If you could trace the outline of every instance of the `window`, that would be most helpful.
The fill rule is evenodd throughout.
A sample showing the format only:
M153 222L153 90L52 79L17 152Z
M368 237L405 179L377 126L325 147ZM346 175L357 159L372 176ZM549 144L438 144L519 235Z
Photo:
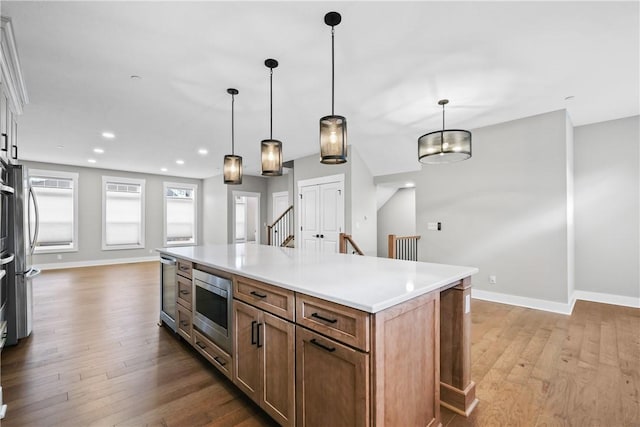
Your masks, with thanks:
M77 243L78 229L77 210L78 174L74 173L31 169L29 173L29 184L35 198L29 200L29 226L32 238L36 237L36 244L33 253L69 252L78 250ZM36 207L38 214L38 223L36 228ZM34 235L37 228L37 236Z
M144 200L145 180L103 176L102 184L103 200L103 215L102 250L109 250L143 248L145 231L144 216Z
M164 216L165 220L164 227L164 242L165 246L178 245L196 245L197 203L197 185L164 182Z

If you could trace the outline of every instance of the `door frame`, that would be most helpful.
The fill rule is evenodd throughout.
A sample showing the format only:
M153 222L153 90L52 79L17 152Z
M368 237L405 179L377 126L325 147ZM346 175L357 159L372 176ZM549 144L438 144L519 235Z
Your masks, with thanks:
M272 223L276 217L275 216L275 212L276 198L278 197L287 196L287 204L290 205L289 191L281 191L279 192L273 192L272 195L272 215L270 221L269 219L269 223ZM283 212L279 213L280 214Z
M236 213L236 197L257 197L257 205L256 226L257 234L255 244L261 244L261 237L262 229L260 224L261 220L261 193L257 192L239 191L234 190L232 193L232 243L235 244L236 242L236 229L235 225ZM245 238L245 244L247 241Z
M301 188L307 186L327 184L337 182L342 184L343 202L342 210L339 214L339 219L341 223L341 227L340 228L341 232L345 232L345 213L346 207L345 186L345 173L340 174L330 175L297 181L297 194L295 202L297 206L295 207L297 220L295 232L295 242L302 242L301 230L302 218L302 214L300 204Z

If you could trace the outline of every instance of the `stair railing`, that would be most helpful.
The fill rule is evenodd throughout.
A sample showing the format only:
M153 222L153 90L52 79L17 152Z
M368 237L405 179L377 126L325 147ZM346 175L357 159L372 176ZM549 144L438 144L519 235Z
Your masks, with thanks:
M267 225L267 245L279 246L283 246L287 244L292 240L294 224L293 211L293 205L292 205L280 215L271 225Z
M344 233L340 233L339 238L339 252L346 254L348 253L360 255L364 255L364 253L353 240L352 236Z
M410 236L398 236L391 234L388 237L388 258L416 261L418 260L418 240L422 237L418 235Z

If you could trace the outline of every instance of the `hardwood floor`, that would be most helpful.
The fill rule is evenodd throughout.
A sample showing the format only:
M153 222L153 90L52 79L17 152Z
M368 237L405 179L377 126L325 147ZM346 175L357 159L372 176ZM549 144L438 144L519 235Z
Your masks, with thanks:
M34 333L17 346L6 348L2 354L2 383L5 401L10 406L2 427L27 426L145 426L273 426L274 422L194 351L165 329L157 326L159 266L156 262L44 272L34 283ZM571 317L516 307L472 300L472 378L477 384L478 406L469 420L442 408L442 426L640 426L640 310L578 301Z

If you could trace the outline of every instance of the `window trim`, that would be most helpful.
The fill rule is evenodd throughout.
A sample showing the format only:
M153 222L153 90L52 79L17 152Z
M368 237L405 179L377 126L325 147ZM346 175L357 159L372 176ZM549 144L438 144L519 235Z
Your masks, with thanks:
M141 179L110 176L102 176L102 250L116 250L139 249L145 249L146 222L145 205L146 205L145 188L146 179ZM140 244L116 245L106 245L106 187L107 183L116 183L140 185L141 189L141 235Z
M39 169L28 169L27 174L29 182L28 183L29 188L31 188L31 183L30 181L32 177L47 177L65 179L71 179L73 182L73 225L72 246L68 248L41 248L36 246L34 249L34 255L53 253L79 252L79 248L78 239L79 241L78 210L78 206L79 192L78 188L79 182L79 173L75 172L62 171Z
M183 183L164 181L163 184L163 191L162 195L163 201L163 244L165 247L186 246L197 246L198 242L198 184L187 183ZM178 242L169 243L167 240L167 199L166 194L169 187L174 188L183 188L192 190L194 195L194 242L186 244Z

